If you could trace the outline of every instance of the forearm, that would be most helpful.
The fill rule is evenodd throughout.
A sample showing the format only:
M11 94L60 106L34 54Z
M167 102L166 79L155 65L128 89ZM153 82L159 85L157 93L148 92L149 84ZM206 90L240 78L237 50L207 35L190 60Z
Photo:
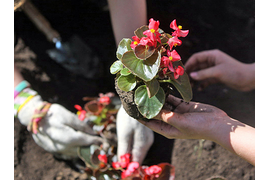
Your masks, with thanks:
M18 69L14 66L14 90L15 88L20 82L24 80L23 76L21 74Z
M255 165L255 128L251 127L236 120L232 119L229 120L231 121L226 121L222 126L218 128L215 137L214 135L213 141L219 144L226 149L239 156L247 161L252 164Z
M143 25L147 24L147 12L146 1L144 0L108 0L112 25L112 26L114 33L116 44L120 42L122 38L130 38L134 36L134 32L137 28L142 26Z

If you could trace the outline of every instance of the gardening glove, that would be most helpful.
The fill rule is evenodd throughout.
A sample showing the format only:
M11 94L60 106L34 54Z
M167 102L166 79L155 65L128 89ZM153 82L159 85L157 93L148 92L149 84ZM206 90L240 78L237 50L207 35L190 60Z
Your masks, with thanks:
M41 147L47 151L53 153L57 157L62 159L71 160L78 157L77 154L77 148L81 146L88 146L92 144L96 144L99 145L103 142L102 138L96 135L91 127L87 125L85 121L80 121L77 116L73 113L69 111L62 106L58 104L51 104L45 116L41 120L38 124L37 133L32 133L32 136L35 142ZM31 125L31 120L33 115L35 111L43 102L42 98L38 94L31 99L22 107L18 113L18 118L21 123L26 126L29 126L29 122Z
M139 122L135 119L129 116L124 109L122 105L117 114L116 124L117 126L117 136L118 140L117 155L119 160L120 160L120 156L129 153L132 155L132 161L140 162L138 163L142 164L143 161L154 140L154 135L153 131Z

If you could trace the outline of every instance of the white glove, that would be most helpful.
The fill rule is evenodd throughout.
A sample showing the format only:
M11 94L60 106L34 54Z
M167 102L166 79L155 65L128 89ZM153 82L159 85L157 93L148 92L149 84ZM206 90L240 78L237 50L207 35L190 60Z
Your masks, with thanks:
M132 161L140 162L139 163L141 165L147 153L154 141L154 135L153 131L139 122L135 119L129 116L124 109L122 105L117 114L116 124L117 126L117 136L118 140L117 155L119 160L120 160L120 156L123 155L127 153L131 153L132 157Z
M77 147L82 146L87 146L93 144L101 145L103 141L101 137L95 135L95 134L91 127L84 121L80 121L77 116L73 113L69 111L62 106L58 104L52 104L48 111L46 115L39 123L38 133L36 134L33 133L32 136L35 142L45 150L54 154L58 157L63 159L70 160L77 157ZM33 114L36 108L40 106L43 102L42 98L38 95L33 97L30 101L23 106L18 115L18 119L23 125L27 126L31 120Z

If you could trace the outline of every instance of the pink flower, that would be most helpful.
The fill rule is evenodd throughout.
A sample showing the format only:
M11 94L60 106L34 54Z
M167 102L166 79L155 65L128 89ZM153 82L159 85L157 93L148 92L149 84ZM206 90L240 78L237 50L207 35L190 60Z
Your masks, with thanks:
M82 122L84 120L86 115L86 111L82 109L83 108L79 105L74 105L74 107L78 110L77 113L78 117Z
M147 168L144 170L147 175L157 177L155 178L159 177L159 174L162 170L162 168L156 165L152 165L154 166L151 166Z
M149 21L149 23L148 28L150 29L145 31L142 33L151 39L152 42L153 40L154 46L156 46L157 42L157 41L161 43L160 37L158 36L162 35L158 32L159 25L159 21L155 21L152 17Z
M133 50L140 42L140 40L137 36L133 36L132 38L134 41L130 44L132 45L130 45Z
M161 59L161 63L162 63L161 65L165 67L168 67L171 72L174 72L174 69L172 63L173 62L177 61L181 59L180 55L174 50L171 52L168 50L167 51L167 56L163 56Z
M172 49L172 47L175 46L175 47L181 45L182 43L182 41L180 40L175 36L173 37L168 40L168 44L170 48L171 51Z
M181 30L182 28L182 26L178 25L180 26L177 26L176 21L177 20L173 20L170 25L170 29L171 27L174 31L175 30L172 35L173 36L182 37L186 37L188 35L189 31L190 30Z
M179 66L175 69L174 74L174 78L177 79L180 77L178 76L182 76L184 73L184 68L181 66Z

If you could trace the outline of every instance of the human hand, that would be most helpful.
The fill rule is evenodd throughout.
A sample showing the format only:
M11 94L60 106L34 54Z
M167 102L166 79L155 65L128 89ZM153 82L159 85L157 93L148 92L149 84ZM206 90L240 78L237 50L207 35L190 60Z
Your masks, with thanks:
M241 91L249 91L255 89L255 63L251 64L245 64L235 59L223 52L219 50L207 50L209 51L204 51L193 54L188 60L185 65L186 70L192 79L196 81L200 81L200 89L204 88L211 84L220 82L234 89Z
M228 121L230 121L230 117L223 111L213 106L205 104L193 102L187 103L176 97L169 95L163 108L159 114L153 119L147 122L140 120L139 121L154 131L170 139L205 139L214 140L216 130Z
M95 134L92 128L84 121L80 121L77 116L73 113L69 111L62 106L58 104L52 104L49 109L45 117L39 122L38 133L36 134L33 133L32 136L35 142L41 147L47 151L52 153L60 158L69 160L77 157L77 148L81 146L88 146L92 144L96 144L99 145L103 143L103 139ZM42 98L38 95L36 95L26 104L23 107L18 114L18 118L21 123L26 126L30 123L33 114L36 108L40 106L43 102Z
M132 161L140 162L138 163L142 164L143 161L154 140L154 134L152 130L146 127L142 124L133 118L128 115L124 109L122 105L118 112L116 121L117 127L117 132L118 142L117 155L120 160L120 156L129 153L132 155Z
M251 163L251 164L255 165L255 129L249 126L229 117L225 112L215 107L205 104L193 102L188 103L188 104L173 96L169 95L164 106L164 108L156 117L148 122L140 120L140 122L154 131L168 138L191 139L205 139L213 141Z

